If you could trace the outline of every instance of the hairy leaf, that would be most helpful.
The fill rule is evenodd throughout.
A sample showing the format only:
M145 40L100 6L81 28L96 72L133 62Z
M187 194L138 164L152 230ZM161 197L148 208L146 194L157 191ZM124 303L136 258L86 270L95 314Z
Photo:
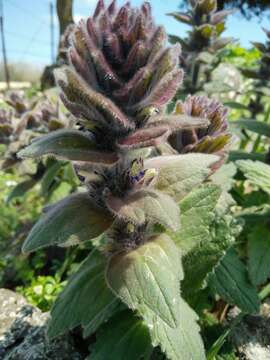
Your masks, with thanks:
M152 351L151 340L148 329L144 322L140 319L135 317L130 311L125 311L113 317L106 325L105 324L97 335L97 342L93 345L90 346L91 354L88 359L91 360L103 360L107 358L111 360L137 360L143 358Z
M215 217L214 210L221 193L219 186L208 184L190 192L180 203L181 215L181 228L179 232L170 235L183 252L188 252L195 246L202 242L207 242L210 236L210 227Z
M244 174L247 179L253 184L269 194L270 194L270 165L257 161L245 160L240 160L236 163L239 168Z
M128 195L124 198L121 198L112 196L108 196L107 203L109 207L117 217L126 219L138 224L142 224L146 222L149 222L153 224L160 224L173 230L177 230L180 226L180 213L178 207L171 197L158 191L148 190L141 190Z
M111 317L119 306L119 301L112 293L108 287L105 280L105 276L106 258L96 251L93 251L83 263L77 272L71 278L67 286L57 299L51 311L51 319L49 324L48 335L51 337L55 337L68 331L79 325L83 325L84 329L84 335L89 336L104 322Z
M154 168L160 171L155 185L157 189L170 195L178 202L194 188L203 182L207 178L211 171L211 167L219 160L218 156L207 154L188 154L184 155L175 155L158 157L145 161L145 168Z
M222 190L227 191L231 190L234 181L233 179L237 171L236 167L233 163L229 163L224 165L209 178L215 183L215 184L221 186Z
M166 141L170 134L170 131L168 127L164 126L159 126L161 127L157 127L142 129L140 129L136 131L129 136L120 140L119 139L118 146L121 149L135 149L143 147L156 146Z
M171 328L166 323L159 319L154 318L150 319L148 325L151 330L150 332L154 346L160 346L162 350L166 355L166 358L170 360L205 360L205 354L202 340L200 336L200 329L197 323L198 318L196 314L183 299L180 299L179 308L180 318L180 322L177 328Z
M48 246L67 243L74 244L84 241L90 240L102 234L112 223L113 219L109 214L97 208L92 202L87 193L78 193L65 198L49 209L34 226L28 236L23 246L23 251L27 252Z
M128 253L121 252L113 256L109 262L106 275L108 284L113 291L127 306L133 310L137 310L142 317L149 313L163 321L170 327L175 328L179 325L180 317L179 311L180 287L180 280L183 276L180 260L180 254L178 249L171 239L167 236L163 234L158 237L153 238L145 244L134 250Z
M259 298L256 291L256 288L251 285L248 278L248 273L245 266L238 257L237 253L234 249L230 249L223 258L220 263L209 277L210 286L225 300L230 304L238 306L243 312L250 313L257 313L259 310Z
M142 109L146 107L153 106L158 108L158 107L166 105L175 95L182 81L183 77L183 71L180 69L175 69L175 70L162 77L160 81L156 84L150 84L152 90L147 92L150 93L141 101L137 104L135 108Z
M207 276L219 262L225 254L227 249L235 242L235 236L240 232L240 225L234 220L232 216L228 214L224 214L223 216L216 216L215 220L210 227L210 235L208 239L197 245L183 258L183 263L185 275L184 281L182 283L183 293L190 299L193 293L202 287Z
M248 234L248 268L251 281L255 285L260 285L264 283L270 275L270 234L269 230L266 226L258 225L253 228L252 232Z
M19 152L17 156L24 158L38 158L45 155L54 156L60 159L87 161L107 163L113 163L117 161L117 156L113 153L99 152L96 145L94 138L87 134L80 131L68 129L70 130L61 130L55 131L38 139L33 141L29 146Z
M133 126L122 112L111 99L96 91L85 82L84 79L69 67L65 67L61 69L58 69L55 73L57 82L65 95L62 100L66 99L68 104L71 105L70 111L77 109L75 108L79 105L82 110L80 115L86 119L99 122L100 120L106 128L111 126L115 127L120 131L133 128ZM99 50L94 50L93 54L95 53L97 63L95 65L99 66L98 70L105 71L99 60L105 60ZM93 109L96 114L98 114L98 118L89 117L89 111ZM110 75L109 81L114 79ZM107 80L105 76L102 80Z
M195 129L206 128L210 125L209 120L203 117L192 116L185 114L165 114L161 115L153 116L148 120L148 125L147 129L152 129L152 131L157 127L165 126L169 128L172 133L181 130L190 130Z

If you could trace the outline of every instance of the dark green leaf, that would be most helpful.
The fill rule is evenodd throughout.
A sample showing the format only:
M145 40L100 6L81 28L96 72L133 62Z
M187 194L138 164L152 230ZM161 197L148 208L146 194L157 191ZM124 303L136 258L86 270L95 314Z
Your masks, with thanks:
M122 252L115 255L110 259L107 271L107 280L110 287L113 291L127 306L133 310L137 310L142 317L149 313L163 321L171 327L176 328L180 320L179 308L180 290L180 279L183 277L180 259L180 254L178 249L172 240L164 234L155 238L134 250L128 253Z
M152 351L151 340L147 326L140 319L135 317L130 311L125 311L113 317L97 334L97 342L93 345L90 346L91 354L88 359L91 360L103 360L107 359L114 360L138 360L149 354Z
M93 251L83 263L77 272L73 275L68 284L56 301L51 312L51 319L49 325L48 336L55 337L79 325L84 326L84 335L88 336L95 332L100 325L113 315L116 310L119 306L119 300L112 294L105 281L105 273L106 261L105 257L98 253L97 251Z
M180 299L179 309L180 315L180 322L178 328L171 328L164 322L155 318L149 319L150 332L154 346L160 346L162 350L166 355L166 358L172 360L185 360L189 359L196 360L205 360L205 354L202 340L200 336L200 330L197 323L198 317L196 314L183 299Z
M202 183L209 175L211 171L211 166L214 166L215 163L219 161L219 157L211 154L193 154L177 155L156 157L145 162L145 168L156 168L159 172L155 187L159 190L166 193L174 198L178 202L194 188Z
M266 226L258 225L253 228L252 232L248 234L248 267L249 273L251 280L254 285L260 285L264 283L270 275L270 231Z
M62 166L62 164L61 163L56 161L48 168L43 177L41 183L41 188L42 194L43 196L47 194L53 182L53 181L60 170Z
M158 191L150 190L142 190L129 194L124 198L109 196L107 200L107 203L110 209L115 213L116 217L127 219L137 224L142 224L146 222L154 224L160 224L173 230L177 230L180 225L180 214L178 206L171 197Z
M216 217L210 228L210 235L208 240L201 243L195 247L183 258L183 262L185 277L182 283L182 288L185 295L190 299L193 293L198 291L202 286L207 276L219 262L224 255L226 251L235 241L235 236L240 232L240 227L231 215L225 214L226 215Z
M64 181L59 182L61 183L55 183L50 190L49 198L48 200L48 204L54 204L66 197L70 195L72 189L72 185L68 182Z
M59 244L76 244L83 241L88 241L102 234L111 224L113 219L110 215L99 209L92 203L91 199L87 193L80 193L69 196L50 208L33 227L23 246L23 252L29 252L44 247Z
M256 161L256 160L264 162L266 158L266 154L258 153L248 153L243 151L235 150L234 150L229 152L229 161L246 160L251 160Z
M210 225L213 221L215 216L214 210L221 193L219 186L208 184L194 190L190 193L180 202L181 216L181 228L179 232L170 235L183 252L187 252L200 243L208 240L210 236Z
M254 79L261 79L262 77L261 73L257 70L259 69L244 68L242 68L240 69L243 75L249 78Z
M247 269L238 256L234 249L230 249L209 277L209 282L214 291L218 293L222 298L230 304L238 306L243 312L250 313L258 313L260 302L255 287L249 282Z
M224 102L224 106L227 106L233 109L242 110L249 110L249 107L248 106L238 102L232 101L227 101L229 102ZM236 123L238 123L237 121Z
M252 221L252 226L258 223L258 221L268 221L270 217L270 205L266 204L264 204L260 206L251 206L247 208L245 208L241 211L237 213L237 217L241 217L250 225Z
M207 354L207 360L217 360L216 356L217 356L220 350L223 346L230 332L230 329L228 329L221 335L219 337L211 347L208 351ZM219 359L221 360L223 358Z
M8 203L15 198L20 197L22 197L26 192L34 187L36 183L36 180L32 179L28 179L28 180L22 182L16 185L10 193L6 201Z
M256 133L262 135L269 137L270 137L270 124L269 124L265 122L248 119L246 120L239 120L231 123L231 125L233 125Z
M113 163L117 160L117 156L113 153L106 153L98 151L94 138L86 133L76 130L65 129L56 131L35 140L27 147L19 152L17 156L24 158L38 158L45 155L54 156L60 159L98 162L107 163Z

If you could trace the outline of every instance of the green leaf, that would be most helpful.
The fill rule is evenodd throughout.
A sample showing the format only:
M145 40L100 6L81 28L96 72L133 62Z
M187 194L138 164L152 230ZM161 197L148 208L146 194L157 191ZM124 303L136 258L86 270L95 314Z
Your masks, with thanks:
M160 346L162 350L166 355L166 358L170 360L204 360L205 358L204 346L200 334L200 330L198 324L197 325L198 318L196 314L183 299L180 299L179 308L180 318L180 322L177 328L171 328L166 323L159 319L153 318L149 322L150 333L154 346Z
M109 262L106 275L108 284L112 290L130 309L135 310L143 317L148 313L152 314L165 322L170 327L177 327L180 320L179 314L180 284L180 280L183 276L180 259L180 254L178 249L172 240L164 234L154 238L136 249L128 253L122 252L112 256Z
M117 156L113 153L104 153L98 151L94 138L87 134L77 130L63 129L65 130L58 130L34 140L29 146L19 152L18 156L22 158L38 158L45 155L54 156L60 159L87 161L99 162L111 164L117 161Z
M246 129L247 130L254 132L260 135L264 135L265 136L270 137L270 124L260 121L250 119L246 120L242 119L244 120L239 120L231 123L231 125Z
M158 191L148 190L141 190L132 193L123 198L111 196L108 196L107 200L107 204L111 211L119 218L123 218L138 224L142 224L146 222L154 224L160 224L173 230L177 230L180 226L180 214L178 206L171 197Z
M270 194L270 166L267 164L258 161L244 160L240 160L236 163L238 167L242 172L243 172L245 176L253 185L257 186L267 193Z
M48 204L52 205L66 197L71 194L72 189L72 185L69 183L65 181L61 181L60 183L55 183L50 190L49 198L48 200Z
M210 167L220 160L218 156L207 154L195 154L175 155L158 157L145 161L145 168L153 168L158 169L159 173L155 187L159 190L166 193L174 198L178 202L194 188L203 182L209 175L211 171Z
M224 165L215 172L210 178L212 182L222 188L222 190L227 191L231 190L232 187L234 182L234 177L237 171L236 167L233 163L229 163Z
M245 208L241 211L237 213L237 217L243 218L248 224L253 226L255 223L255 225L260 221L268 221L270 216L270 205L266 204L264 204L260 206L251 206L247 208Z
M181 215L181 228L179 232L170 235L183 252L188 252L195 246L201 242L208 241L210 234L210 225L213 221L215 216L214 210L221 193L219 186L208 184L190 192L180 203Z
M227 106L233 109L242 110L249 110L249 107L248 106L238 102L232 101L226 101L228 102L224 102L224 106ZM237 121L236 123L238 123Z
M253 228L252 232L248 234L248 268L251 281L255 285L260 285L264 283L270 275L270 233L268 228L262 225L258 225Z
M97 342L90 346L91 354L88 359L91 360L102 360L106 359L115 360L138 360L149 354L152 350L151 340L147 326L140 319L135 317L130 311L124 311L113 318L105 325L102 328L97 335Z
M215 342L207 352L207 360L217 360L217 358L218 354L223 346L226 340L226 339L230 333L230 331L232 330L228 329L222 334L221 334Z
M87 193L78 193L65 198L49 209L34 226L28 236L23 246L23 251L26 252L32 251L37 249L58 244L76 244L83 241L88 241L100 235L109 228L113 220L111 216L98 208L92 203L91 199Z
M241 73L246 77L253 79L261 79L262 77L260 71L258 69L246 68L240 68Z
M232 350L230 351L232 352L228 353L223 354L223 353L216 356L214 360L239 360L239 356L238 358Z
M225 214L226 215L216 217L210 228L210 235L208 239L195 246L189 253L184 256L183 260L183 264L185 276L184 280L182 283L182 289L185 296L192 300L193 294L203 287L204 282L207 276L219 262L224 255L226 251L234 242L240 230L239 224L235 221L231 215Z
M255 288L249 282L247 270L244 264L242 263L234 249L230 249L223 258L220 263L209 277L209 282L212 289L222 297L226 301L230 304L238 306L244 313L257 313L259 310L260 301Z
M256 91L260 93L265 96L269 97L270 95L270 91L268 87L264 86L256 86Z
M48 335L51 337L55 337L68 331L79 325L84 326L84 335L88 336L95 332L100 325L113 315L116 310L119 306L119 301L112 293L108 287L105 280L105 276L106 258L96 251L93 251L83 263L77 272L72 277L64 290L57 299L51 311L51 319L49 324Z
M15 198L22 197L26 192L34 187L37 181L33 179L28 179L16 185L10 193L7 198L6 203L8 204L12 200Z
M251 160L256 161L256 160L264 162L266 158L266 154L260 153L246 153L248 152L234 150L229 152L229 161L246 160Z
M197 360L201 360L205 359L203 346L197 323L197 317L193 310L180 298L180 281L183 276L180 260L180 255L179 251L170 238L163 234L134 250L129 253L120 253L112 257L109 263L107 271L107 280L110 286L117 296L132 309L137 311L144 319L149 328L153 346L160 346L162 350L166 353L167 358L173 360L184 360L188 359Z
M41 191L43 196L47 194L49 191L51 184L52 186L53 181L60 170L62 166L62 165L60 162L56 161L48 168L43 177L41 183Z

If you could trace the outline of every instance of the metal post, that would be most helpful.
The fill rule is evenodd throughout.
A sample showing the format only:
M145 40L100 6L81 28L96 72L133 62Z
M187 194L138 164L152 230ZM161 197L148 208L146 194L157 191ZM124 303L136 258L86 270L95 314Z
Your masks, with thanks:
M54 8L53 3L51 0L49 5L50 11L50 26L51 42L50 40L51 46L51 59L53 65L55 61L55 50L54 33Z
M5 76L7 87L9 90L10 86L10 78L8 66L8 62L7 58L5 41L4 26L4 15L3 6L3 2L4 1L0 0L0 25L1 37L2 47L3 61Z

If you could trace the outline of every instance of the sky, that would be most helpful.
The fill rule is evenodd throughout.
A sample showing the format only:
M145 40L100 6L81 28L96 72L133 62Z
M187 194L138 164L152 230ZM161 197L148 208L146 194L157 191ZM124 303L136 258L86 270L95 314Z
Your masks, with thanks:
M4 25L6 40L7 54L9 62L27 62L36 65L43 65L52 63L52 54L50 42L50 23L49 0L3 0L4 10ZM270 28L270 19L265 16L260 23L256 17L251 20L244 19L239 13L230 17L227 23L227 29L223 36L231 36L239 40L240 44L245 47L250 47L250 41L264 41L266 37L261 27ZM181 0L150 0L153 8L153 12L157 23L164 25L168 33L184 37L188 27L167 16L166 13L176 11ZM91 16L97 0L74 0L74 17L76 21L83 17ZM55 13L54 20L54 38L55 40L54 53L56 53L58 38L58 21ZM130 0L135 7L141 4L143 0ZM118 4L122 4L125 0L118 0ZM56 0L52 0L55 9Z

